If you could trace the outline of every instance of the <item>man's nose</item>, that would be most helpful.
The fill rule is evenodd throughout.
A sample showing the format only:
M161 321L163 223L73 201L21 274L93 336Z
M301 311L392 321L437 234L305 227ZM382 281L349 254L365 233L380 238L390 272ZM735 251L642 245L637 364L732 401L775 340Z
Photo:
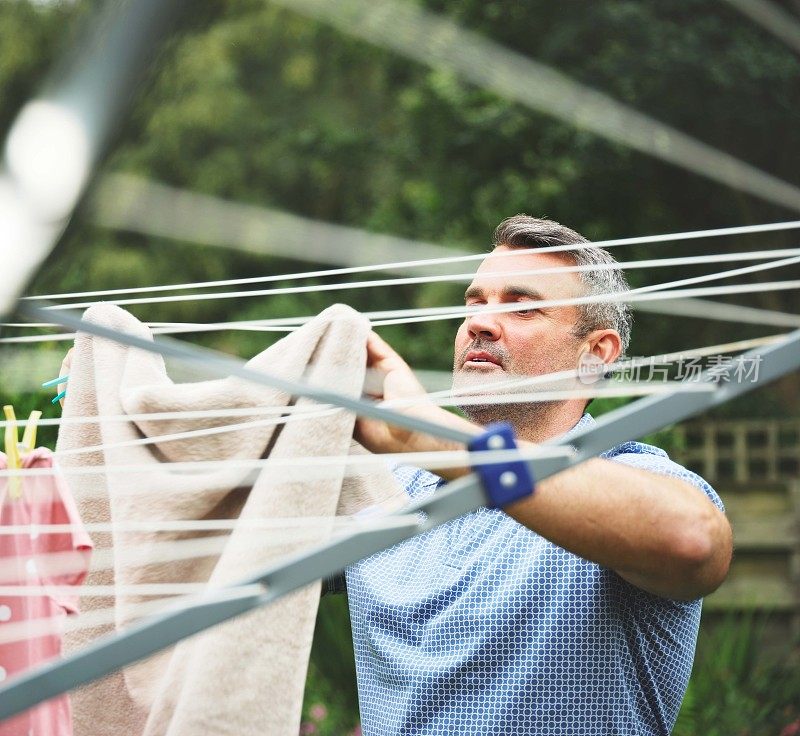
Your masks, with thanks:
M494 341L498 340L501 335L501 330L500 323L498 319L499 315L490 313L477 313L467 318L467 327L470 338L474 340L478 338Z

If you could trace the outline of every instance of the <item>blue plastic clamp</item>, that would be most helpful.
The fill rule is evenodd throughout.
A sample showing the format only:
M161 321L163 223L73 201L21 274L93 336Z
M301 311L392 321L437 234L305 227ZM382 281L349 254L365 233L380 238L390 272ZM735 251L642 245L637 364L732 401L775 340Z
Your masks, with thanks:
M487 507L500 508L512 502L533 494L535 484L527 463L521 459L499 463L473 464L473 470L481 479L488 500ZM508 423L502 422L488 425L486 432L474 438L468 445L470 452L513 450L518 449L512 426Z

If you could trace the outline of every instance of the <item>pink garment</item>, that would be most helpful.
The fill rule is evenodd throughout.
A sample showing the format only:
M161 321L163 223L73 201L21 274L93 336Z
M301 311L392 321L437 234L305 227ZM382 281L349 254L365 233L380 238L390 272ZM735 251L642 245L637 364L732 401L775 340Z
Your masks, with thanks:
M53 455L47 448L39 448L22 458L23 468L53 468L53 474L23 477L20 498L11 498L9 478L0 478L0 526L23 526L26 530L11 534L0 534L0 586L76 586L81 584L87 575L92 546L91 538L82 526L75 502L63 478L54 467ZM78 595L64 595L54 590L52 594L9 596L0 594L0 683L61 655L61 634L66 614L79 612ZM69 695L62 695L0 723L0 736L72 736L72 722ZM40 532L36 527L49 524L79 525L70 531L54 533ZM0 452L0 470L7 469L7 457Z

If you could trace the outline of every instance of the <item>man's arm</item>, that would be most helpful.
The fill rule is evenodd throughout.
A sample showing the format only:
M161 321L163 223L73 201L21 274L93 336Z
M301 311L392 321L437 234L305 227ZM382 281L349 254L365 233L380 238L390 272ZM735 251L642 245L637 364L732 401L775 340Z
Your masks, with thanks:
M683 480L631 467L615 461L595 458L537 483L535 494L505 507L504 511L521 523L566 550L616 571L621 577L644 590L671 599L693 600L715 590L726 576L732 553L732 533L726 517L701 491ZM398 428L376 420L358 419L357 437L371 452L391 453L464 449L452 442ZM388 399L418 397L425 393L408 366L383 340L373 333L368 344L368 366L384 375L382 398ZM482 428L435 405L423 403L408 410L427 419L478 434ZM472 472L469 467L447 469L439 473L450 480Z
M612 569L629 582L647 591L667 598L689 600L701 597L715 590L726 576L732 553L732 533L726 517L699 489L680 479L630 467L616 461L594 458L537 483L535 494L510 505L503 509L512 517L558 545L580 556Z

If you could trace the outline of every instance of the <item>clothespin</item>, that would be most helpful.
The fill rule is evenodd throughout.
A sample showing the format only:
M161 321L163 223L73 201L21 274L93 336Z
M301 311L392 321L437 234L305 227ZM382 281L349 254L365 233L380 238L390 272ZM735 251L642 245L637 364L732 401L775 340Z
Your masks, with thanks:
M30 453L35 449L38 425L38 421L42 415L42 411L35 410L30 413L26 426L21 445L26 453Z
M13 406L6 404L3 408L7 423L5 434L5 449L7 457L7 469L22 469L22 458L20 449L26 454L31 452L35 449L38 421L42 415L41 411L33 410L29 416L21 443L19 439L17 422ZM9 484L9 498L17 499L22 496L22 482L20 476L11 476Z
M43 388L45 388L58 385L67 382L69 377L68 375L64 375L48 381L41 384ZM66 396L66 389L65 389L51 399L51 403L55 404Z
M7 458L7 468L10 470L16 470L21 469L22 465L19 450L18 429L13 406L9 405L4 405L3 410L7 423L5 431L5 450ZM17 499L21 497L21 477L12 475L9 479L9 497L13 499Z

